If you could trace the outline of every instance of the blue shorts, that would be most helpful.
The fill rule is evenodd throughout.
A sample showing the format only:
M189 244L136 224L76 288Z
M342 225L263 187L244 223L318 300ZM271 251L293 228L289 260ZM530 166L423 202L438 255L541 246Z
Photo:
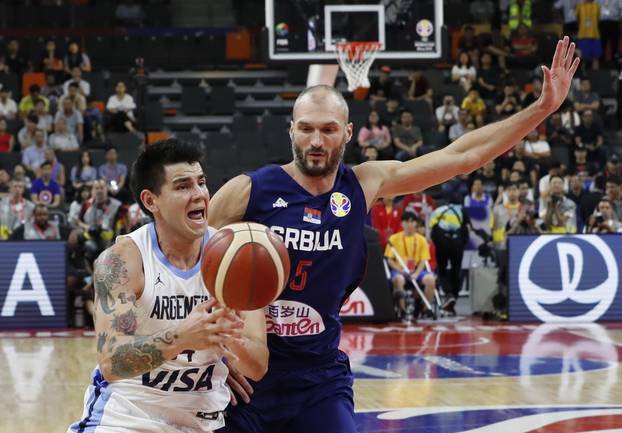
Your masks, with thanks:
M420 273L417 278L416 281L419 285L423 284L423 278L427 275L433 275L434 277L434 273L426 270L425 269L420 272ZM407 284L410 280L409 275L404 272L397 271L395 270L391 270L391 279L398 275L402 275L405 277Z
M252 382L254 389L250 404L240 403L236 406L228 407L224 426L218 433L357 433L354 418L354 407L352 386L353 380L347 356L341 351L337 359L322 366L286 370L271 367L265 377L259 382Z
M584 60L599 59L602 55L602 50L601 41L598 39L578 39L577 44L578 47L581 52L581 58Z

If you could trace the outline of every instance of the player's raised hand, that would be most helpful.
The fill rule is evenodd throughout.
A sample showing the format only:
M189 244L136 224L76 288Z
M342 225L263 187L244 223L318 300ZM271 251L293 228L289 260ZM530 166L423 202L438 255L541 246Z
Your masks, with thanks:
M563 39L558 41L551 67L542 66L544 75L542 92L539 103L547 112L552 113L558 109L566 98L574 75L580 63L580 59L574 56L575 48L575 43L570 41L569 37L565 36Z

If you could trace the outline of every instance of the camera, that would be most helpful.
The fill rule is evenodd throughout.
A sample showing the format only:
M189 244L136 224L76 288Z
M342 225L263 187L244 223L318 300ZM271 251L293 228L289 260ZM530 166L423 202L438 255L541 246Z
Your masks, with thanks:
M594 221L595 225L600 225L604 223L605 221L603 216L601 213L597 213L596 212Z
M561 195L557 194L552 194L551 196L551 200L553 204L557 204L556 205L560 203L562 198Z

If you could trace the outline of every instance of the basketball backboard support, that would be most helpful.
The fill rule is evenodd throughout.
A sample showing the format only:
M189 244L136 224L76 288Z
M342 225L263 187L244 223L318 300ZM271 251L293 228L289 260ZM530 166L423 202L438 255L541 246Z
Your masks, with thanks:
M266 8L266 28L268 36L268 55L270 61L302 61L312 63L322 63L335 61L336 57L335 46L336 42L380 42L383 46L375 58L379 60L398 61L440 59L442 50L443 0L265 0Z

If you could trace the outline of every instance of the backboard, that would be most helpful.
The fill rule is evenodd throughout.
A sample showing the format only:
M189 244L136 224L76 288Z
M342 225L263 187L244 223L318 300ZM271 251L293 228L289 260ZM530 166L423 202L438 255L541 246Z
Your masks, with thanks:
M266 27L268 35L268 46L269 59L273 61L301 61L314 62L335 61L335 44L339 42L381 42L382 48L375 58L387 60L410 60L437 59L441 57L441 43L443 16L442 0L266 0Z

